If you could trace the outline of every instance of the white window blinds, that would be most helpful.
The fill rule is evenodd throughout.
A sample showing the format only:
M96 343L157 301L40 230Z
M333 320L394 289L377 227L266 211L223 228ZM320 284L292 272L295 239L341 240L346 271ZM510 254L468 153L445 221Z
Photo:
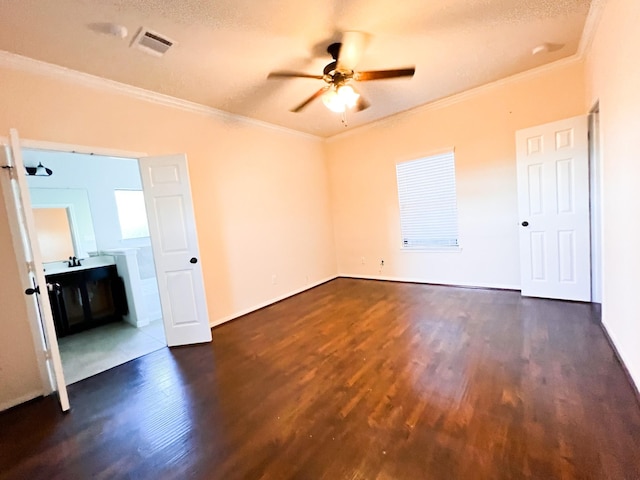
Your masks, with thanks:
M114 190L117 210L123 240L126 239L149 237L149 231L143 193L141 190Z
M398 163L396 167L402 239L403 248L410 249L452 247L458 246L458 229L454 153L450 152L416 160Z

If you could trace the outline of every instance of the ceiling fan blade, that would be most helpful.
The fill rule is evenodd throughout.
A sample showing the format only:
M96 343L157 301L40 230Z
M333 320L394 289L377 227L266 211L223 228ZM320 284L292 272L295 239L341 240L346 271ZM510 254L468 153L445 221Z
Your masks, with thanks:
M307 99L303 102L293 109L292 108L291 112L298 113L310 103L314 100L318 98L329 88L331 87L327 86L326 86L320 89Z
M339 71L353 71L355 68L367 47L370 39L370 35L364 32L352 31L348 31L343 34L340 51L338 56L336 69Z
M280 71L276 72L270 72L267 78L306 78L319 79L323 79L323 75L313 75L304 73L287 71Z
M409 67L411 68L395 69L386 70L368 71L356 72L353 78L357 81L366 81L386 79L404 77L410 77L414 75L415 71L415 67Z

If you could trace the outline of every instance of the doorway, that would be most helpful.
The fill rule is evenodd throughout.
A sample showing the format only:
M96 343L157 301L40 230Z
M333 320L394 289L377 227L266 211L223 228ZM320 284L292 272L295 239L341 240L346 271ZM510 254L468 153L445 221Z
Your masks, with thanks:
M591 289L592 294L591 301L598 304L602 304L602 214L601 210L602 190L602 172L600 150L600 138L599 103L596 103L589 115L589 164L590 198L591 247L591 268L592 272L591 279L592 284Z
M128 155L123 152L98 148L100 154L117 158L137 158L154 260L165 335L168 347L211 342L212 336L208 314L191 191L186 154L151 156L135 153ZM13 247L18 259L19 281L27 287L24 291L29 323L31 328L44 395L57 391L62 411L69 411L70 405L56 334L49 288L38 243L27 176L52 176L52 170L40 164L34 167L25 167L22 153L24 149L49 150L53 152L85 153L91 156L96 155L95 148L27 140L20 140L17 130L11 128L2 152L5 159L2 169L9 174L1 177L2 191L7 207ZM90 255L80 266L75 255L69 259L66 267L84 271L89 264L93 267L105 267L110 273L101 268L100 286L89 281L97 280L92 274L82 275L76 284L76 312L82 311L86 322L103 321L104 308L93 308L91 299L96 290L118 290L111 284L105 288L103 281L119 277L113 264L101 265L105 259ZM96 302L100 306L114 307L119 304L114 298L113 302ZM49 266L48 274L61 273L54 270ZM65 262L59 262L58 268L65 269ZM78 172L73 171L69 176L77 176Z
M29 175L27 179L42 258L48 293L52 307L66 384L71 384L167 346L144 202L138 159L26 148L21 151L26 169L44 164L50 173L46 175ZM66 242L52 241L59 232ZM66 225L55 219L66 216ZM60 215L61 206L65 208L67 215Z

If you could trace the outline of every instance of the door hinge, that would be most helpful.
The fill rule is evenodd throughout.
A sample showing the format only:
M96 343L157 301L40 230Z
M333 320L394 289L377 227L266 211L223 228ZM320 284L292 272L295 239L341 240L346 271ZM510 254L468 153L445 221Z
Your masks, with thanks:
M51 351L47 349L48 350L44 350L44 352L43 352L45 360L51 360L52 358Z
M15 167L11 165L2 165L1 168L4 169L12 169Z

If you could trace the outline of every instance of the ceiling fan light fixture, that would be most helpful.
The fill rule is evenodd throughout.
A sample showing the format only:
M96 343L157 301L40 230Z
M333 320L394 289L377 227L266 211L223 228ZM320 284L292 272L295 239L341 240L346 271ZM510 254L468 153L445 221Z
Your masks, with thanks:
M351 108L355 106L360 96L350 85L343 85L337 88L337 92L338 96L344 104L346 108Z
M341 113L345 112L346 107L344 101L340 97L338 93L335 88L331 88L322 95L322 100L324 104L327 108L333 112L337 113Z
M331 88L324 93L322 97L323 102L328 109L336 113L343 113L348 108L352 108L356 105L360 95L349 85L342 85L340 86Z

